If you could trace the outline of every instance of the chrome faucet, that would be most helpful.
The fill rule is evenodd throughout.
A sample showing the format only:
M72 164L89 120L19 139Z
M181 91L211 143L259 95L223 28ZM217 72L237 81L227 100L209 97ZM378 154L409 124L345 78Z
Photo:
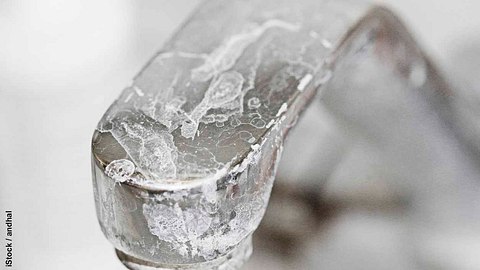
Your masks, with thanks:
M382 154L388 167L405 188L412 190L412 215L416 216L416 228L448 227L450 223L478 224L478 184L479 127L470 101L451 88L423 53L397 18L388 10L362 1L274 0L212 0L204 3L135 78L103 116L93 136L92 155L94 191L98 218L103 232L116 249L118 256L129 269L239 269L252 253L251 236L261 221L266 209L286 135L304 109L311 103L321 103L351 139L365 141ZM443 211L446 207L453 209L468 209L468 215L458 211Z

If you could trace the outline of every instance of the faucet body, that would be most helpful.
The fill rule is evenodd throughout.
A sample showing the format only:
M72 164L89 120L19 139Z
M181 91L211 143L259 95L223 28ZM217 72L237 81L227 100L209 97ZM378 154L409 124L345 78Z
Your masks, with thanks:
M479 175L476 166L476 141L457 119L467 119L456 100L452 100L453 92L395 17L385 8L373 8L363 1L212 0L202 5L122 93L102 118L93 136L92 149L93 181L98 218L103 232L115 248L120 259L131 269L238 269L251 254L251 236L261 221L267 206L286 135L306 106L312 102L321 103L351 138L368 142L384 156L389 167L408 189L414 190L414 214L424 223L442 224L453 219L464 222L464 218L442 215L443 207L468 207L477 193L475 181ZM425 192L433 192L445 197L445 205L426 200Z

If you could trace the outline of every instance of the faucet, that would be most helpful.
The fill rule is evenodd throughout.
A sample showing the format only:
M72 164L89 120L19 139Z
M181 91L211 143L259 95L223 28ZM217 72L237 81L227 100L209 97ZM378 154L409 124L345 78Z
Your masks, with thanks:
M385 8L354 0L231 0L211 0L203 3L154 57L146 65L110 107L99 122L92 139L93 186L97 215L102 231L115 248L118 257L128 269L239 269L252 253L251 237L261 221L267 207L286 136L304 110L312 103L321 104L350 138L368 143L382 155L388 167L405 189L411 190L413 225L421 235L428 235L428 229L439 227L438 232L450 231L452 224L478 224L479 176L478 168L480 127L472 110L472 100L464 99L461 91L454 91L416 43L397 17Z

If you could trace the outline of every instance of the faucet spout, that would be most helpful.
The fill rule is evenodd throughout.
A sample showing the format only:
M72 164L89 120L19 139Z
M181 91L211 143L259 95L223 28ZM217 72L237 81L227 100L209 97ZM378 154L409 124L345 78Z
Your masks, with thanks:
M448 102L451 91L394 16L384 8L373 8L363 1L273 0L226 1L214 0L203 4L164 47L145 67L106 112L94 133L92 145L93 181L98 218L103 232L115 248L120 259L131 269L239 269L251 253L251 236L261 221L268 203L285 137L304 108L312 101L322 103L353 137L368 140L391 160L392 167L407 179L423 178L427 184L437 181L449 182L458 176L471 185L478 175L471 157L463 151L468 140L455 127L454 106ZM444 170L436 170L438 164L449 166ZM405 166L411 169L405 174Z

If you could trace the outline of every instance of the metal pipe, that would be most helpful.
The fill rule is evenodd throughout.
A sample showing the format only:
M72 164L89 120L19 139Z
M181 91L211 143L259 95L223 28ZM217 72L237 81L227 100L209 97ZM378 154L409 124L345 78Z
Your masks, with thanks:
M305 107L312 102L321 103L338 121L351 138L367 141L380 151L406 187L413 190L415 207L411 214L420 216L416 221L443 224L455 217L442 215L442 207L462 207L478 194L476 160L477 148L469 147L468 130L454 120L461 116L452 101L453 92L427 59L398 20L385 8L373 8L367 3L359 1L213 0L204 3L135 78L103 116L93 136L92 149L93 183L98 217L103 232L116 249L119 257L129 269L239 269L251 254L251 236L261 221L267 206L285 136ZM438 197L425 196L430 191L442 197L449 190L443 205L439 205Z

